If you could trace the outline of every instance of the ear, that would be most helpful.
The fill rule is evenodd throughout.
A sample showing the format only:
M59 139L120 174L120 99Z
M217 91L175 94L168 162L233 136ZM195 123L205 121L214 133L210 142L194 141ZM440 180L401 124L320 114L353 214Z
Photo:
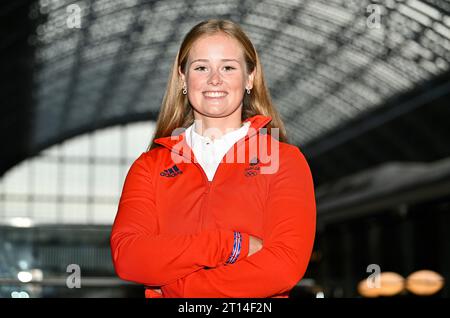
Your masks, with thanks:
M248 76L246 88L252 89L253 88L253 84L256 71L256 68L254 68L254 69Z
M178 72L181 79L182 83L185 83L186 81L185 75L182 73L181 66L178 66Z

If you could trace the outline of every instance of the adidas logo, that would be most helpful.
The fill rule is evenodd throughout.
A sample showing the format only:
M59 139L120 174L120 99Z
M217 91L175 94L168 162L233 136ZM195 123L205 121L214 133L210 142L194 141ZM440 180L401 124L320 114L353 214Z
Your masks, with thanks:
M164 177L174 177L178 175L184 173L176 166L178 165L173 165L171 168L163 170L164 171L160 172L160 175Z

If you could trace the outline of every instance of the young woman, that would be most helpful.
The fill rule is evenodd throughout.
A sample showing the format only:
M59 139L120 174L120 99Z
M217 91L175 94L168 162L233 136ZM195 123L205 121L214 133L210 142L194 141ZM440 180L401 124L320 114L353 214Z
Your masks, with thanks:
M132 165L126 178L111 236L111 247L115 270L120 278L146 285L146 297L286 297L306 271L314 241L316 209L313 182L308 164L298 148L287 143L284 126L270 99L259 58L250 40L236 23L225 20L208 20L198 24L186 35L175 59L160 113L154 138L149 148Z

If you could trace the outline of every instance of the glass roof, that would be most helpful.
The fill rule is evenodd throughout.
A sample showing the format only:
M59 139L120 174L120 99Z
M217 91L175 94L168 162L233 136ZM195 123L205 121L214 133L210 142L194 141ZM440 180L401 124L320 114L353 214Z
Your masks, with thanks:
M391 97L407 92L416 86L449 71L450 51L450 5L448 1L391 0L271 1L186 1L104 0L98 1L40 0L32 6L28 16L39 25L27 41L35 48L35 64L33 78L33 111L31 139L32 149L41 149L60 136L71 136L127 118L154 119L160 107L172 63L183 37L189 29L200 21L213 17L230 19L239 23L253 41L260 55L272 97L284 120L292 143L302 146L317 140L329 132L366 113L376 109ZM74 13L79 13L80 28L68 28Z

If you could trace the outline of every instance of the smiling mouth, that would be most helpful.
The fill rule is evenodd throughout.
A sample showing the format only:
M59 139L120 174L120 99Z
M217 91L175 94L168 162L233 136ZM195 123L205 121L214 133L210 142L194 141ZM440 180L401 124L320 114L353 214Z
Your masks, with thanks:
M205 98L224 98L229 93L222 91L204 91L203 94Z

